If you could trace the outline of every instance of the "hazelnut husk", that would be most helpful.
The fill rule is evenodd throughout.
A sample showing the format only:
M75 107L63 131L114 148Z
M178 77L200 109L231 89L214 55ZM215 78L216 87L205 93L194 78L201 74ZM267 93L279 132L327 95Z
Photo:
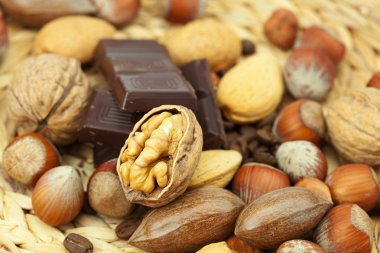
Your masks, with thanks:
M184 192L188 186L193 175L201 155L203 141L202 130L193 112L185 107L174 105L164 105L153 109L144 115L141 120L137 122L121 150L117 163L117 171L125 193L126 197L130 202L152 207L157 207L165 205L172 201Z
M74 59L59 56L51 54L46 54L29 58L22 63L14 73L12 82L7 96L9 102L8 106L9 114L17 124L19 134L35 131L47 137L55 144L60 145L66 145L75 141L81 118L89 96L91 89L86 77L83 73L79 62Z
M3 167L14 180L26 185L34 185L41 176L48 170L58 166L60 163L60 156L58 151L50 141L41 135L33 132L16 137L8 144L3 153Z
M96 169L92 175L89 180L87 189L89 202L90 206L97 212L104 215L111 217L120 218L125 216L129 214L133 211L134 205L128 201L125 197L122 187L117 175L116 167L117 159L113 159L103 163Z
M380 90L375 88L359 88L345 91L343 94L333 99L326 104L323 111L330 141L341 156L349 161L357 163L364 163L370 165L376 165L380 164L380 133L379 129L380 111Z

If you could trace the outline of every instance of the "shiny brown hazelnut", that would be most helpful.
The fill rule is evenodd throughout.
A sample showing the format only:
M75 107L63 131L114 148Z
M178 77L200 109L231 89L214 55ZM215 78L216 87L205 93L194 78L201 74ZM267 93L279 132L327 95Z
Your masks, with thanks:
M307 177L309 178L304 178L296 183L295 186L295 187L299 187L307 189L313 192L323 198L333 203L329 187L322 181L320 179L312 177Z
M365 164L346 164L335 169L326 179L326 183L330 188L333 200L335 204L346 203L354 203L356 204L366 211L372 210L376 205L379 200L379 186L377 176L371 167Z
M255 163L247 163L240 167L236 172L232 182L232 191L240 197L246 204L251 202L255 200L261 196L269 192L282 188L289 187L290 183L289 179L287 175L281 171L271 166L265 164Z
M249 244L235 236L235 235L231 236L226 240L226 241L228 248L230 248L233 252L242 253L261 253L262 251L258 249L256 249L250 246Z
M81 178L78 171L74 168L70 166L60 166L47 171L38 181L32 195L32 204L35 214L44 222L52 226L57 226L66 224L74 219L79 214L83 204L84 193Z
M304 31L301 40L301 46L306 47L312 47L319 48L326 52L327 54L334 63L337 64L343 59L345 52L345 47L343 43L342 43L325 30L317 26L312 26Z
M300 99L293 102L284 107L280 112L275 121L273 127L273 132L276 137L282 142L289 141L302 140L309 141L313 143L318 146L321 144L325 133L325 126L324 119L322 113L322 108L320 104L316 102L309 100Z
M140 5L140 0L106 0L108 1L100 0L92 0L97 9L97 14L98 16L107 20L115 25L124 25L132 21L136 17L141 4Z
M123 217L129 214L133 211L134 205L126 200L122 187L117 174L116 167L117 159L113 159L103 163L96 169L92 175L89 180L87 189L88 193L88 197L90 206L97 212L104 215L118 218Z
M41 135L36 133L30 133L15 137L6 147L3 153L3 167L12 178L21 183L27 185L34 185L41 176L47 171L59 165L60 163L60 156L57 150L51 142Z
M293 184L304 178L307 177L315 177L324 180L326 176L327 172L327 161L325 156L321 150L317 146L311 142L307 141L291 141L289 142L285 142L280 145L276 152L276 157L278 164L279 168L285 172L289 177Z
M284 50L290 49L293 45L296 38L298 27L298 22L296 17L293 12L283 8L275 11L265 23L264 26L264 32L269 41L276 46Z
M301 47L294 50L290 55L285 65L283 72L284 77L287 89L295 98L305 98L319 101L324 100L328 93L332 87L334 78L337 74L336 66L326 53L322 50L318 48L308 47Z
M313 241L317 243L329 253L371 253L371 249L373 242L373 226L370 218L365 211L355 204L342 204L335 207L330 210L325 217L319 224L315 231Z
M166 14L165 14L167 21L182 23L190 21L195 19L199 16L201 16L204 8L205 2L204 0L185 0L187 1L179 0L164 0Z
M367 84L367 87L372 87L380 89L380 72L376 73L371 77L371 78Z

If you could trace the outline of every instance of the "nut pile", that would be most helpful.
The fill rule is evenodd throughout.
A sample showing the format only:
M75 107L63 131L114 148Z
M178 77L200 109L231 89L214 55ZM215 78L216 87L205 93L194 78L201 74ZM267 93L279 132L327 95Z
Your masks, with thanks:
M154 79L155 75L163 76L174 71L177 79L183 77L177 66L202 58L210 67L206 72L208 80L214 80L215 99L211 102L222 112L226 139L223 149L206 150L204 144L205 132L202 123L213 124L208 118L200 120L197 112L182 105L163 104L150 110L134 112L103 110L118 120L133 113L140 115L111 159L94 168L92 153L94 146L101 147L101 143L79 143L78 136L86 110L94 110L90 95L94 87L114 81L97 73L97 79L91 74L100 70L94 61L94 50L102 38L122 38L123 28L115 27L127 24L137 15L141 2L137 0L87 1L34 1L0 0L11 21L39 28L30 48L31 55L17 66L9 78L10 84L6 94L9 118L14 122L16 133L2 151L0 165L0 248L7 252L115 252L286 253L293 252L342 253L380 253L380 143L380 73L375 73L362 88L348 89L332 99L330 95L350 49L334 34L319 25L300 26L299 17L290 9L275 9L260 26L267 45L240 38L239 33L213 16L197 19L203 12L203 0L165 1L165 18L173 22L185 23L162 32L158 39L173 59L156 59L159 51L145 52L123 65L114 65L132 76L128 87L144 94L144 89L161 89L161 84L171 95L177 87L176 79ZM110 61L118 61L120 45L116 48L109 46ZM209 90L199 88L196 92L197 104ZM278 51L287 51L287 60L281 63L277 58ZM133 49L144 41L134 41L131 51L120 53L133 55ZM332 162L330 149L334 149L339 157ZM111 96L122 96L113 87ZM0 25L8 25L1 18ZM108 119L99 117L98 123Z

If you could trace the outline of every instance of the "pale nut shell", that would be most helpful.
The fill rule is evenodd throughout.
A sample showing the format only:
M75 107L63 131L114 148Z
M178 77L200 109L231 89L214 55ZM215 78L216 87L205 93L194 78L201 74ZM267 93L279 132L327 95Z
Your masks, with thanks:
M183 65L193 60L205 58L208 62L214 71L225 69L233 65L241 55L241 42L237 35L225 25L218 21L213 19L202 19L191 22L180 28L177 27L169 30L162 38L162 42L166 47L173 61L178 65Z
M201 155L203 140L202 130L193 112L185 107L176 105L163 105L153 109L147 113L137 122L121 150L117 163L117 169L124 191L126 197L128 201L151 207L159 207L167 204L184 193L188 186L193 175ZM183 127L183 135L173 156L171 159L172 161L169 168L169 181L166 187L162 188L157 187L150 193L145 193L141 191L133 190L128 186L124 185L123 180L119 172L119 168L121 164L121 157L129 142L129 141L145 122L152 116L162 111L174 111L182 114L186 122Z
M101 19L92 17L77 15L79 16L67 16L56 19L46 24L38 33L34 42L34 54L49 53L53 53L67 57L77 58L82 63L88 62L93 58L93 54L100 39L105 38L112 37L116 29L112 25Z
M225 241L221 241L223 242L214 243L204 246L203 248L196 252L197 253L216 253L214 252L223 253L233 253L235 252L230 249Z
M220 81L217 92L217 97L219 104L227 118L233 122L242 123L252 123L264 118L274 111L275 111L281 100L284 89L280 68L276 59L268 49L263 48L254 55L241 62L227 72Z
M365 163L369 165L376 165L380 164L380 133L379 129L380 121L380 90L375 88L359 88L361 89L349 90L342 95L329 102L324 108L324 114L330 140L340 155L350 161L360 163Z
M91 92L91 88L86 77L82 71L79 62L74 59L51 54L45 54L26 59L14 72L12 83L8 93L8 106L9 114L17 124L19 134L35 131L40 133L49 138L54 144L61 145L66 145L71 143L76 139L78 130L85 106L87 105L87 100Z
M242 155L238 151L232 150L208 150L202 152L200 158L198 165L191 180L188 188L191 189L207 186L218 187L222 188L226 187L233 177L236 171L239 167L241 163L242 159Z

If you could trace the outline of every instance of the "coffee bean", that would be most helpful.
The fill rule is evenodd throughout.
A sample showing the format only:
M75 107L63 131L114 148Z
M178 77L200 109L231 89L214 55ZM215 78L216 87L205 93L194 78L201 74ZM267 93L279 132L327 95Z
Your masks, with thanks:
M255 140L251 141L248 145L248 149L251 153L255 153L254 152L257 148L259 144L258 140Z
M116 228L115 230L117 237L124 240L128 240L132 235L140 224L141 223L141 219L133 217L130 217L121 222Z
M271 154L267 152L257 151L256 151L253 156L254 160L259 163L262 163L267 164L272 166L276 166L277 164L276 158Z
M78 234L72 233L71 233L67 235L63 243L64 246L69 252L74 253L92 253L93 251L93 246L91 242L86 238Z
M255 137L256 139L257 133L256 135L256 130L253 126L249 126L245 125L246 126L242 126L239 131L240 131L241 135L245 136L247 138L248 142L254 139Z
M228 121L223 121L223 124L226 131L233 130L236 126L237 125L232 122Z
M264 143L265 144L275 144L276 142L276 137L273 135L271 126L266 126L262 128L261 127L258 131L257 129L257 136L260 142Z
M266 117L258 122L257 127L260 128L261 128L268 125L272 126L272 125L274 122L278 114L279 113L273 112Z
M256 49L255 45L252 41L245 39L243 39L242 42L242 54L245 55L250 55L255 53Z

